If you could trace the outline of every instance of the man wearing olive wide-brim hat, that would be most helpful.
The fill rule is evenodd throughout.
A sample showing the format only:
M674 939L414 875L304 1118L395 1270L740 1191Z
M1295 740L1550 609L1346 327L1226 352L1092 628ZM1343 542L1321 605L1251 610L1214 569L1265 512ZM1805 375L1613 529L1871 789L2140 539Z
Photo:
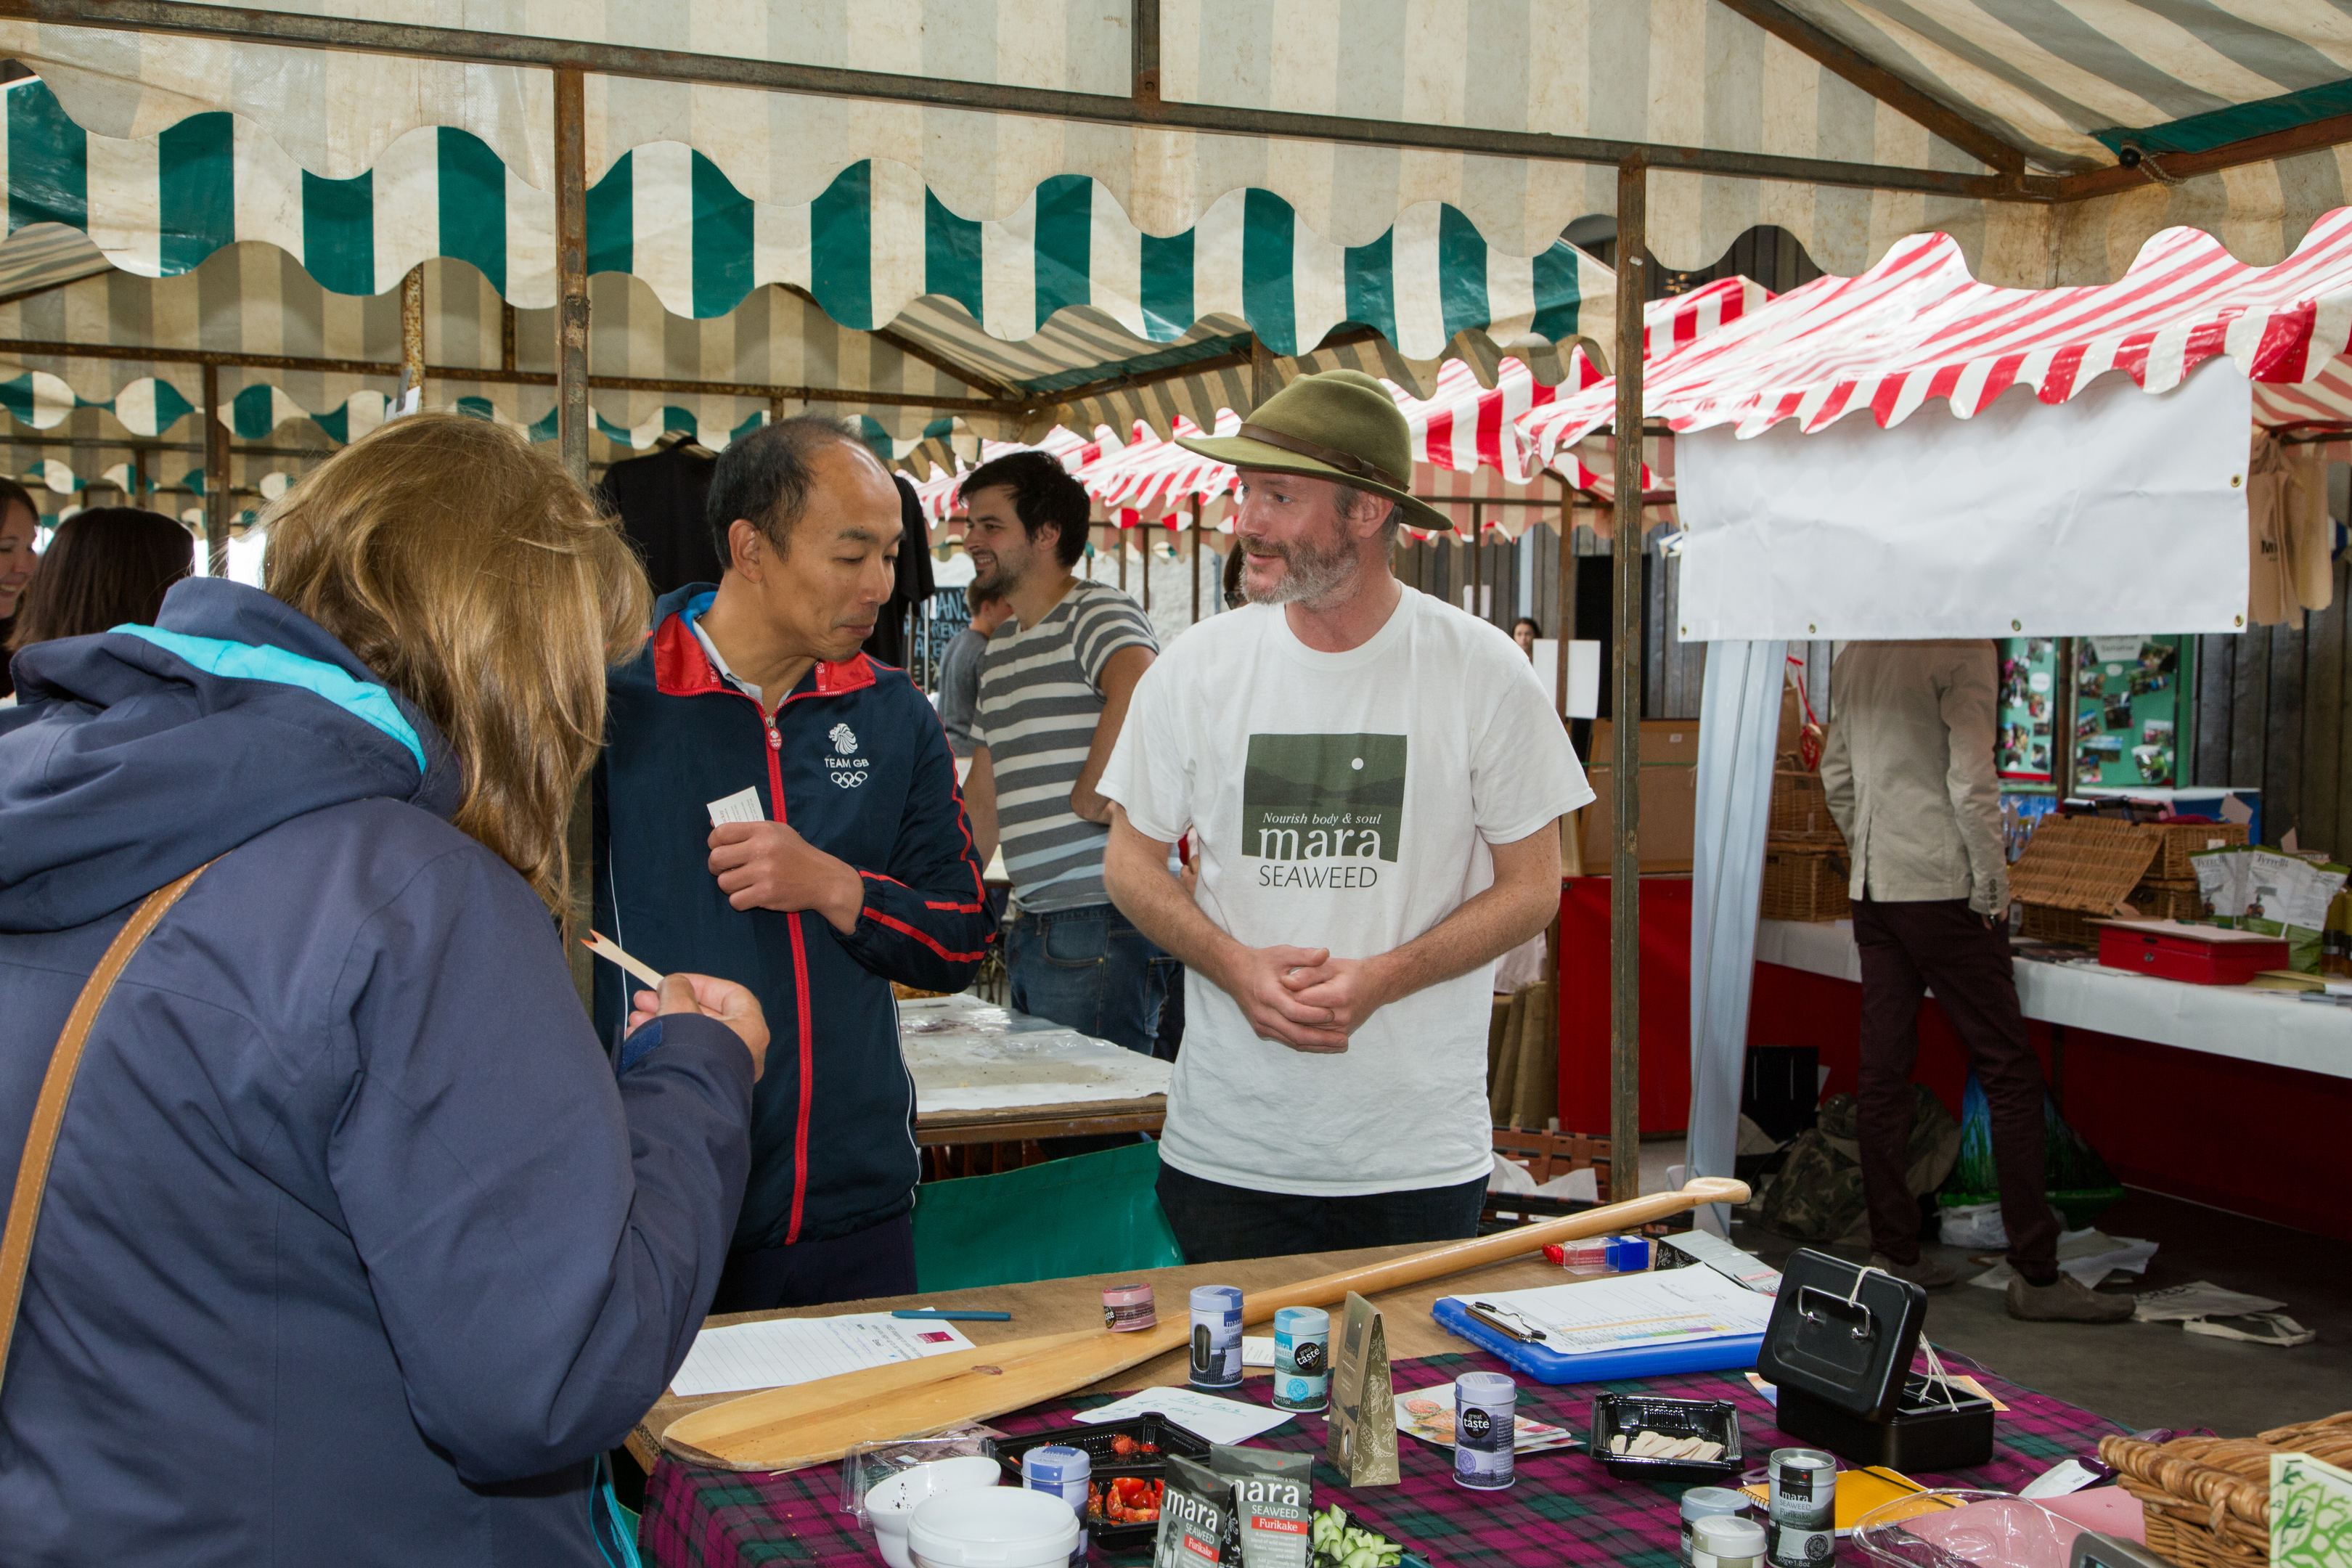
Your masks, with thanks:
M1398 583L1388 563L1400 521L1446 530L1449 521L1411 497L1411 432L1390 391L1372 376L1340 370L1299 379L1258 408L1235 437L1183 439L1185 447L1238 468L1244 497L1235 525L1246 606L1189 628L1140 680L1099 792L1114 803L1105 878L1112 898L1135 926L1187 965L1186 1034L1171 1089L1159 1193L1179 1241L1192 1262L1471 1237L1492 1163L1486 1069L1493 962L1548 926L1559 905L1559 817L1594 798L1528 662L1502 630ZM1192 833L1197 893L1166 873L1170 845Z

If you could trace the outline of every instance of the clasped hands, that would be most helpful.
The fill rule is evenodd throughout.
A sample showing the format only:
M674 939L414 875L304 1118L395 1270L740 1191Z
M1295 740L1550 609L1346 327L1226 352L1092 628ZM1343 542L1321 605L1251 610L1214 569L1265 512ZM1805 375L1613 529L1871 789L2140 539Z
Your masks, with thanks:
M768 821L723 823L710 832L708 867L734 910L761 908L785 912L814 910L845 934L854 930L865 900L860 873L844 861L812 846L788 824Z
M1227 958L1217 984L1237 1001L1257 1037L1305 1052L1328 1055L1346 1051L1349 1036L1381 1006L1395 999L1389 987L1388 966L1381 957L1358 960L1334 959L1328 950L1276 946L1265 948L1236 947Z

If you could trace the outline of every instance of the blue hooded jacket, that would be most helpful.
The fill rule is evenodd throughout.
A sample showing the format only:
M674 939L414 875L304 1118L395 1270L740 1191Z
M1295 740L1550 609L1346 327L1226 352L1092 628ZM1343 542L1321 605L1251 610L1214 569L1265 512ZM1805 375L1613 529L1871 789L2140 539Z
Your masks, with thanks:
M541 1565L592 1563L590 1463L649 1408L682 1360L714 1291L747 1173L751 1062L739 1039L710 1019L669 1017L630 1038L618 1077L579 1005L554 926L520 876L446 821L461 791L457 766L434 727L313 622L258 591L215 579L175 584L158 625L36 646L14 661L22 707L0 719L0 1164L14 1172L52 1045L98 957L145 893L220 856L137 952L97 1022L63 1121L0 1403L0 1554L12 1563Z

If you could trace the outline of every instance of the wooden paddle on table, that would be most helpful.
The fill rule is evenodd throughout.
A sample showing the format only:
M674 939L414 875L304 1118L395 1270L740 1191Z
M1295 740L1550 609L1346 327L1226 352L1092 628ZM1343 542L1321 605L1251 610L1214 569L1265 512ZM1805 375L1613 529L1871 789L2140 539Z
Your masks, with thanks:
M1188 1313L1147 1331L1114 1333L1106 1329L1035 1337L874 1368L747 1395L698 1410L674 1422L660 1437L663 1447L689 1463L739 1470L782 1471L839 1458L856 1444L921 1435L1001 1415L1076 1391L1185 1345L1191 1332ZM1244 1322L1264 1323L1286 1306L1339 1306L1351 1291L1368 1296L1508 1259L1556 1243L1621 1231L1710 1203L1744 1204L1750 1196L1745 1183L1701 1177L1676 1192L1658 1194L1255 1293L1244 1300Z

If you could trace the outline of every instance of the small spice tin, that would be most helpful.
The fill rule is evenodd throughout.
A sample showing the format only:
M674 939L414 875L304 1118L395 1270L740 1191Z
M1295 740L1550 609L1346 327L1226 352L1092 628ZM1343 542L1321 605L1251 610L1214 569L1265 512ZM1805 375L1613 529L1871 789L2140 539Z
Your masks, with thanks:
M1153 1286L1148 1282L1137 1282L1104 1288L1101 1294L1105 1328L1116 1332L1141 1331L1156 1326L1156 1310Z

